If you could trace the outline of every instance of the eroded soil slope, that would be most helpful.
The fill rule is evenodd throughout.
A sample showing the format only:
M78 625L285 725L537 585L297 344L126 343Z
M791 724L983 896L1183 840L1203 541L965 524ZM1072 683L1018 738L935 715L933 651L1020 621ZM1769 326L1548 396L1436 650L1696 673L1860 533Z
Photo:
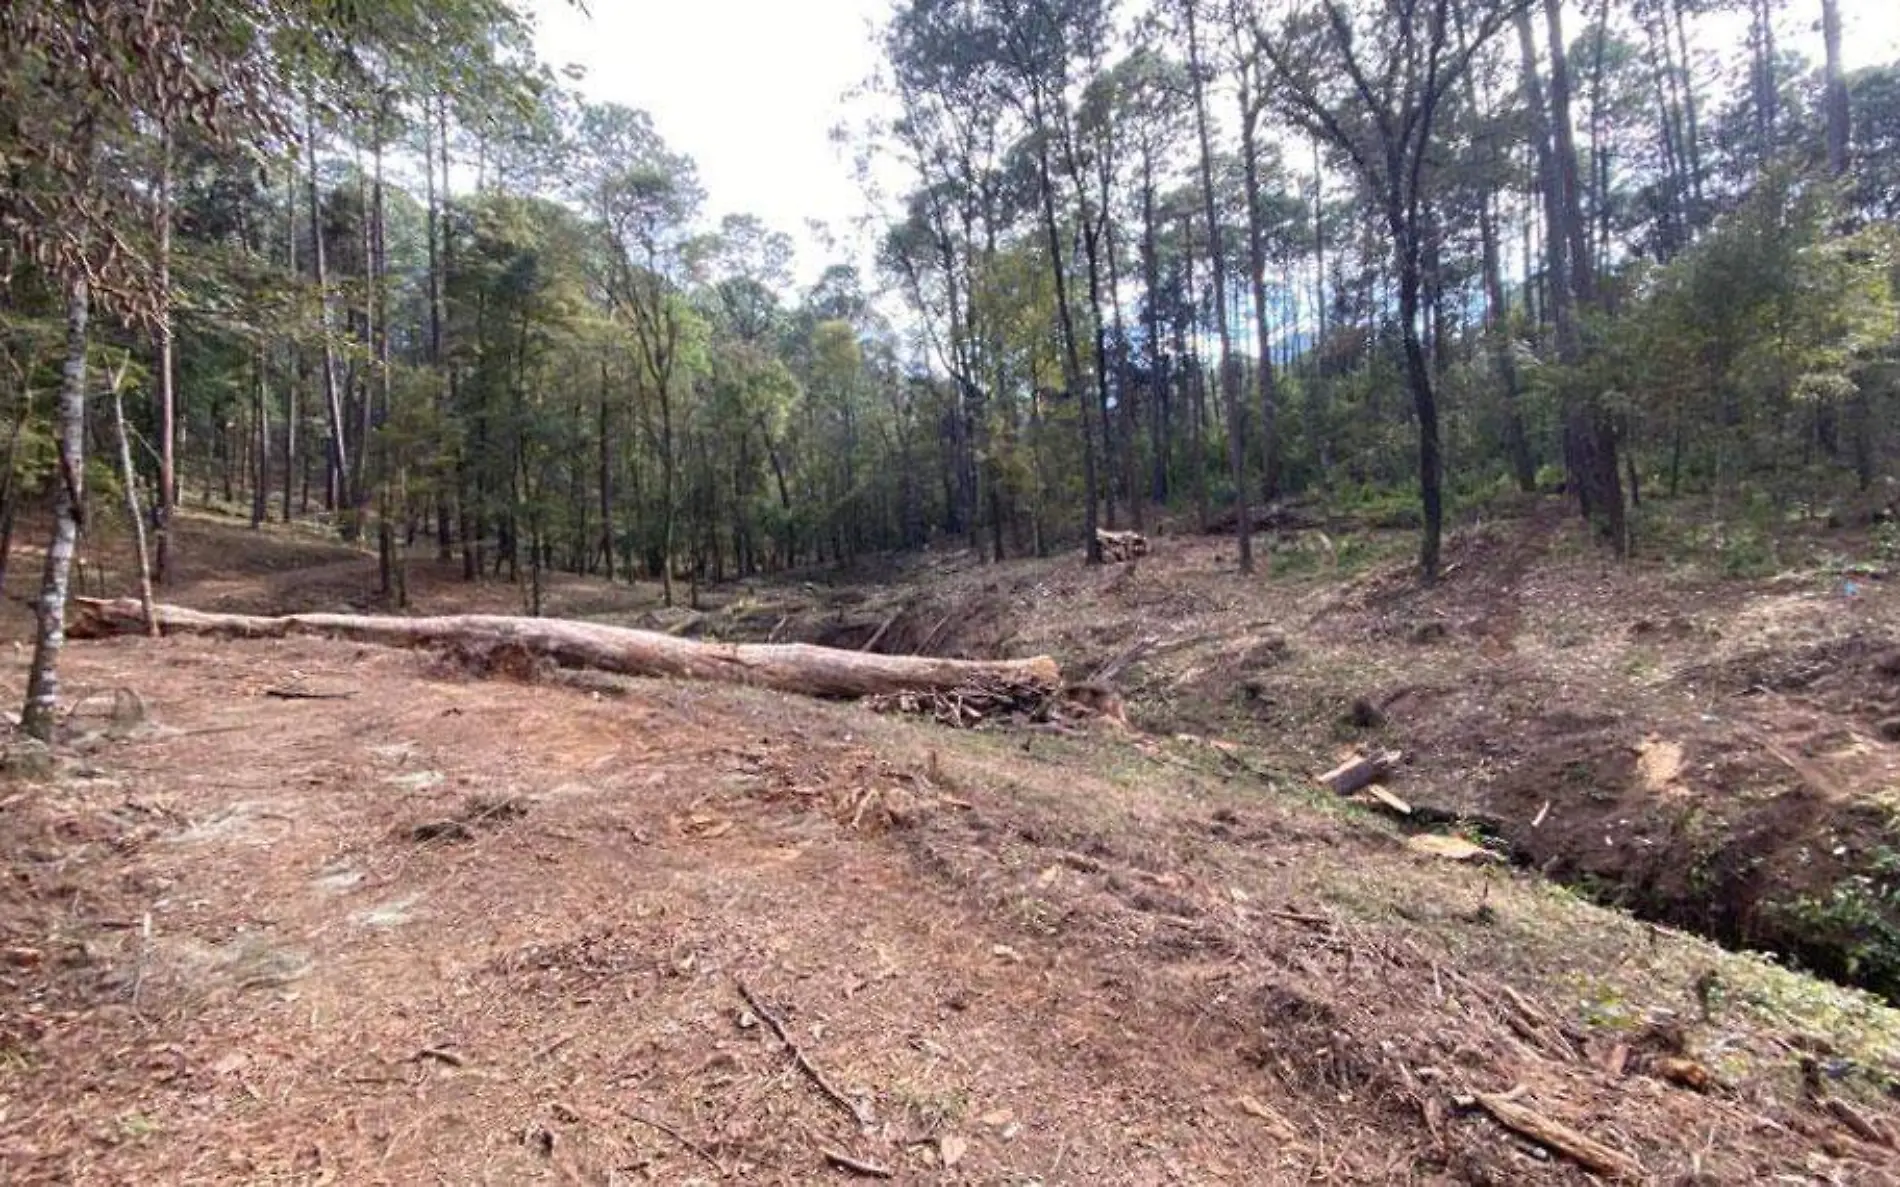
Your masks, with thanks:
M1740 945L1781 953L1827 974L1900 996L1900 581L1840 574L1867 542L1822 531L1789 540L1783 573L1748 580L1717 576L1682 554L1608 562L1556 500L1453 533L1443 581L1422 591L1408 568L1409 534L1300 532L1267 536L1270 575L1245 580L1233 572L1231 539L1157 536L1153 556L1091 572L1069 557L986 566L968 552L914 560L871 581L845 576L837 587L764 584L699 623L709 633L825 639L849 645L945 648L967 655L1056 654L1076 680L1110 668L1138 725L1164 735L1185 732L1243 743L1282 785L1301 783L1358 747L1395 747L1408 757L1392 787L1435 826L1458 818L1526 863L1606 901Z

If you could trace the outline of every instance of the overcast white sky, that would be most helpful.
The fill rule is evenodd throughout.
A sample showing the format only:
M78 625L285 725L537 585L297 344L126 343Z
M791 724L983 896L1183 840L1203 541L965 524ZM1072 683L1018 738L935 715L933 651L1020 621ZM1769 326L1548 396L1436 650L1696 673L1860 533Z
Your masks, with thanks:
M539 26L538 46L543 59L558 69L573 62L587 69L579 88L589 96L647 110L672 148L694 157L709 196L709 214L751 213L801 241L800 275L809 281L829 262L805 232L808 218L830 223L846 255L854 221L866 214L866 201L854 175L850 149L832 144L830 130L849 115L844 96L868 78L880 57L871 37L892 7L891 0L587 0L592 16L582 16L565 0L531 0Z
M806 232L807 219L823 220L840 236L839 253L856 255L851 224L867 213L864 196L855 178L849 149L832 144L829 131L850 115L843 97L871 74L879 59L871 29L888 15L893 0L587 0L591 15L583 16L565 0L530 0L538 19L540 55L556 68L575 63L587 70L580 88L591 97L645 109L674 149L695 158L709 195L710 214L750 212L801 241L800 273L809 280L829 261ZM1900 58L1900 1L1842 0L1849 68ZM1819 0L1794 0L1782 17L1782 36L1819 59Z

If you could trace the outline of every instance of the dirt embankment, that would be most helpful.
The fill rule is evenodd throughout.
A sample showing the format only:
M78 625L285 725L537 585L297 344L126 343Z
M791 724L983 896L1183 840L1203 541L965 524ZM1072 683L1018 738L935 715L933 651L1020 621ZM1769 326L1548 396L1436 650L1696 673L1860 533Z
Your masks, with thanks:
M1395 786L1438 828L1449 816L1507 850L1517 860L1606 902L1740 946L1780 953L1820 972L1900 998L1900 593L1887 581L1858 580L1850 591L1824 563L1768 580L1734 581L1654 559L1607 565L1554 504L1453 536L1445 579L1431 591L1416 588L1393 536L1358 545L1361 567L1340 563L1350 541L1318 551L1297 531L1267 537L1268 578L1242 582L1218 538L1157 538L1153 556L1091 574L1069 557L985 566L970 554L908 559L860 584L764 584L691 627L741 637L797 638L843 646L992 657L1046 650L1063 658L1074 680L1113 666L1135 723L1163 735L1189 731L1255 747L1270 765L1297 781L1357 746L1393 746L1408 756ZM1852 551L1852 542L1828 537L1817 551Z

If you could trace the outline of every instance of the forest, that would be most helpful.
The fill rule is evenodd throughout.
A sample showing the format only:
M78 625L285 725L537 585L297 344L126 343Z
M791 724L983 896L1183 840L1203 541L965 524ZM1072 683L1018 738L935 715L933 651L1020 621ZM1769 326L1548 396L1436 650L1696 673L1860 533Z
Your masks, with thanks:
M901 0L878 4L821 160L862 192L857 216L797 227L739 211L779 195L713 193L722 156L616 92L558 52L550 28L668 27L683 5L593 0L0 0L0 1057L0 1182L157 1182L1834 1183L1888 1182L1900 1139L1900 67L1879 0ZM667 45L742 114L782 102L810 53L738 0L710 15L726 42Z
M162 589L175 565L171 518L185 499L242 510L253 522L315 518L380 549L385 598L403 606L405 558L419 551L519 584L535 613L542 574L556 570L691 586L962 537L1000 558L1080 546L1100 561L1097 533L1177 508L1239 527L1238 566L1252 572L1254 518L1287 500L1383 501L1420 530L1419 574L1436 576L1447 513L1507 490L1565 489L1613 552L1631 549L1648 495L1837 512L1890 483L1897 395L1894 221L1900 203L1900 63L1845 72L1837 0L1821 0L1824 62L1787 50L1777 29L1810 16L1774 2L1410 0L1398 6L1251 0L918 0L896 6L851 135L868 172L905 177L871 275L842 259L807 289L793 283L791 238L749 216L709 221L692 159L637 110L589 102L534 51L530 16L502 0L129 5L32 0L2 17L6 160L0 567L28 508L54 509L40 634L50 635L81 526L148 510L151 576ZM126 409L129 467L112 444L114 402Z

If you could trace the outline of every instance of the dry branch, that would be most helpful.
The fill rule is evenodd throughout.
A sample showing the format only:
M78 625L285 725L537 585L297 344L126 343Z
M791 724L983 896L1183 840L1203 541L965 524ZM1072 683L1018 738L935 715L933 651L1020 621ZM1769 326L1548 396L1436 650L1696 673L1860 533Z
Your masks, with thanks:
M824 1149L822 1153L827 1162L843 1170L863 1176L880 1179L890 1179L894 1177L894 1171L881 1165L857 1158L833 1149Z
M1039 705L1060 690L1060 670L1051 658L981 661L868 654L800 644L770 645L723 644L683 639L656 632L566 620L477 615L405 618L338 614L302 614L279 617L208 613L163 604L154 608L165 631L239 638L279 638L294 635L335 636L358 642L405 647L451 644L480 649L520 649L564 667L595 669L629 676L679 678L758 686L823 698L847 699L915 693L954 695L979 686L992 704L1000 698L1025 708ZM95 638L141 631L145 624L138 602L130 600L74 599L78 612L71 631L78 638Z
M739 981L737 985L738 992L753 1012L765 1022L791 1054L797 1067L828 1099L847 1112L861 1125L870 1125L870 1119L860 1105L837 1089L809 1059L798 1044L794 1041L784 1023L762 1003L745 982Z
M1477 1094L1476 1101L1502 1125L1570 1159L1586 1169L1613 1179L1640 1180L1644 1175L1644 1168L1632 1157L1606 1145L1568 1126L1498 1094Z

